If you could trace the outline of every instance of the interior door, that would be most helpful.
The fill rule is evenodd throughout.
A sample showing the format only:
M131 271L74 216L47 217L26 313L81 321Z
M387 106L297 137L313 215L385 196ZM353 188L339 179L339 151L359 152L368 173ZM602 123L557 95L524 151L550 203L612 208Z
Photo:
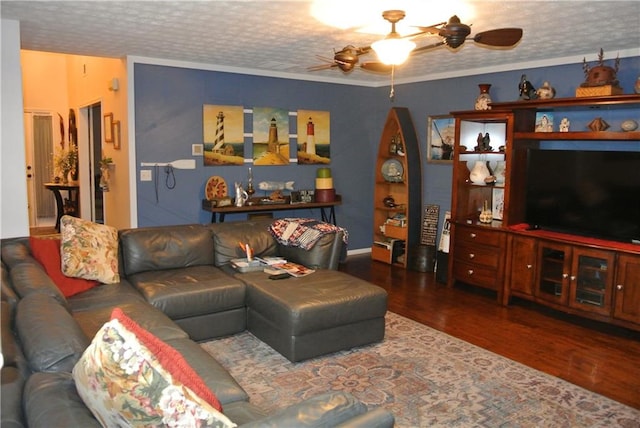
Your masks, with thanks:
M54 174L53 157L55 136L54 129L54 116L48 112L32 112L28 111L24 113L26 163L29 223L29 227L46 227L55 225L56 211L54 195L44 187L44 183L51 181Z

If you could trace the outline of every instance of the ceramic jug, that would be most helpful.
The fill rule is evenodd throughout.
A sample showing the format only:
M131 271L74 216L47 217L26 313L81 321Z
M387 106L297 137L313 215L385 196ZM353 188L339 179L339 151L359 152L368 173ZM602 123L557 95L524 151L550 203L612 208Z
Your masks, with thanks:
M243 189L242 184L241 182L235 182L235 206L240 207L244 206L248 198L248 193Z

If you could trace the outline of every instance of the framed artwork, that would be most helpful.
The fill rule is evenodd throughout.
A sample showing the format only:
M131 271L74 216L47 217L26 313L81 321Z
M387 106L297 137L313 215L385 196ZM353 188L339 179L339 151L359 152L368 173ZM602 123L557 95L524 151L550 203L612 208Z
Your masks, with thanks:
M121 147L121 125L120 121L113 121L112 130L112 140L114 144L114 149L118 149L118 151Z
M297 110L297 164L330 164L330 111Z
M257 166L272 165L288 165L290 162L289 121L289 114L288 110L278 108L260 107L253 107L253 164Z
M504 188L493 188L492 191L492 215L494 220L502 220L504 213Z
M104 141L108 143L112 143L114 142L113 135L113 113L106 113L105 115L104 113L103 123Z
M203 166L239 166L244 165L245 150L244 131L244 110L242 106L220 105L213 105L205 104L203 107L203 149L202 154L204 157Z
M453 117L449 115L442 115L438 116L428 116L427 143L427 162L432 163L451 163L453 159L453 153L455 138L455 121Z

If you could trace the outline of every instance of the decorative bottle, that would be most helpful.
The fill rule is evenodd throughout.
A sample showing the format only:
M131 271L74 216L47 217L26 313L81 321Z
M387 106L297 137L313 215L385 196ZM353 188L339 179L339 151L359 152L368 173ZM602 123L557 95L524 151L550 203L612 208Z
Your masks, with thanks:
M474 166L470 171L470 175L469 178L472 183L479 185L486 185L485 179L491 175L491 173L487 165L486 160L476 160Z
M475 110L490 110L491 106L488 104L492 102L489 91L491 84L483 84L479 84L480 93L476 99L475 104Z

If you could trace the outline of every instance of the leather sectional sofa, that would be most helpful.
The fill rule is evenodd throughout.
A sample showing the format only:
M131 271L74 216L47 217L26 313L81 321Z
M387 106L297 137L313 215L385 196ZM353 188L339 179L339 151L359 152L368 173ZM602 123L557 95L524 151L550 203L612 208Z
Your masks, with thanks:
M332 391L268 415L250 403L247 393L215 359L202 349L197 342L235 334L247 329L247 286L228 264L231 259L240 257L238 241L250 243L258 256L279 255L298 263L318 269L336 270L342 253L342 233L324 235L310 251L280 245L267 230L271 220L252 221L201 225L166 226L123 230L119 232L120 268L120 283L100 285L66 298L31 254L28 237L2 241L2 384L1 399L2 427L101 426L77 393L71 372L96 333L109 319L114 308L118 307L139 325L178 351L217 397L226 416L239 426L274 427L336 426L347 427L390 427L394 425L394 416L383 408L369 409L350 394Z

